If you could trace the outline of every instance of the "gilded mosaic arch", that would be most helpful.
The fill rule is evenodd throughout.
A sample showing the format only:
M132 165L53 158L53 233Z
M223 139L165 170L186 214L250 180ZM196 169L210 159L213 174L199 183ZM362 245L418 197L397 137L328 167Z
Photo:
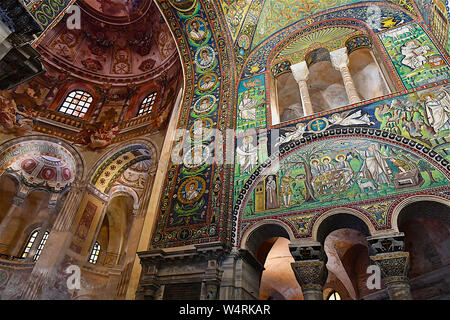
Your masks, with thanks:
M133 165L141 161L150 160L153 162L149 173L151 174L155 172L156 168L156 162L153 160L158 158L158 153L156 148L151 140L143 139L138 139L115 146L105 153L92 168L90 174L90 183L100 191L106 194L108 193L116 180L124 171Z
M201 122L208 123L209 129L217 129L223 133L232 126L230 107L234 104L232 96L234 76L232 71L231 49L230 40L222 16L218 15L220 3L213 1L197 1L192 2L191 8L181 8L166 1L156 1L176 40L185 73L185 89L177 129L195 128L195 124ZM163 194L151 245L160 247L193 243L199 241L217 241L224 232L224 216L227 210L226 201L227 190L232 186L227 182L231 179L228 170L222 166L210 165L206 158L209 154L205 152L205 158L200 161L193 159L185 159L187 164L176 165L169 162L168 171L163 187ZM211 145L218 151L223 145L222 141L216 141L215 136L207 134L198 142L195 150L202 150ZM176 140L175 145L185 142L181 139Z

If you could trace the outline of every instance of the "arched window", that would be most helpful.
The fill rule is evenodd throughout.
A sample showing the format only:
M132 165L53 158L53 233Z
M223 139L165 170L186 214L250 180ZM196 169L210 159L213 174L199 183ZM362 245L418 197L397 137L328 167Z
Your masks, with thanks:
M69 93L63 103L60 107L58 111L63 113L77 117L83 118L86 114L94 98L88 92L81 90L76 90Z
M154 93L149 94L142 102L139 108L137 116L139 116L145 114L150 114L153 106L154 106L156 100L157 92L152 92Z
M330 295L328 296L327 300L341 300L341 298L338 292L336 291L332 291Z
M30 236L23 252L21 256L21 258L26 258L39 232L39 229L37 229L33 231Z
M100 253L101 247L99 243L98 242L94 242L96 243L94 244L89 258L89 262L93 264L96 264L97 261Z
M33 261L37 261L38 260L44 246L48 238L50 232L46 231L38 247L35 255L33 259Z
M21 256L21 258L26 258L28 255L38 235L40 230L36 228L31 234L28 240L24 250ZM49 231L46 231L36 251L36 253L33 259L33 261L37 261L46 242L49 235Z

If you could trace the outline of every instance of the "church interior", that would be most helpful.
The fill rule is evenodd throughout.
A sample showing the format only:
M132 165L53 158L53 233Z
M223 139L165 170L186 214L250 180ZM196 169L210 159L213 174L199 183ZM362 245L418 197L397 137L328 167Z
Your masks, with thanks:
M1 0L0 5L0 300L450 300L450 5L448 0Z

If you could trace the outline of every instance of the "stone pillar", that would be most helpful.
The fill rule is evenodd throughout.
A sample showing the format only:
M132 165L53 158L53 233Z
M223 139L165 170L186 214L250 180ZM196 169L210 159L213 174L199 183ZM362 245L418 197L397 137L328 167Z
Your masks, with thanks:
M366 238L369 244L370 260L380 268L382 281L388 292L390 300L412 300L412 298L408 276L409 266L409 253L404 251L404 234L402 233L396 235L377 237L372 237Z
M331 62L334 67L341 72L341 73L346 91L350 104L354 104L360 102L361 100L359 96L355 86L350 72L348 66L349 60L346 47L339 49L334 51L330 53Z
M55 286L55 281L57 269L63 260L72 238L72 234L70 231L74 218L78 210L85 188L81 182L73 183L61 209L51 230L45 246L42 251L39 259L36 263L30 276L23 288L21 295L21 299L30 300L39 299L46 288L49 290L57 290L58 286Z
M202 282L201 300L217 300L219 297L220 275L218 265L218 261L215 259L213 259L208 261L207 267L205 271L204 278Z
M1 238L4 232L10 223L17 209L18 208L22 205L26 197L26 194L22 193L19 192L18 194L13 197L12 203L5 216L1 222L0 227L0 238Z
M310 115L314 113L313 110L311 101L307 84L307 80L309 75L309 70L307 66L306 61L301 62L290 66L292 73L294 77L297 82L299 87L303 110L304 116Z
M135 300L157 300L156 294L161 286L157 279L157 277L160 261L159 257L151 260L143 261L142 259L141 262L142 270L138 289L136 292ZM139 255L141 259L142 255Z
M304 246L299 246L295 244L290 244L289 247L295 262L290 264L293 270L296 278L303 292L304 300L323 300L323 287L326 281L328 273L326 266L326 256L324 253L320 244Z

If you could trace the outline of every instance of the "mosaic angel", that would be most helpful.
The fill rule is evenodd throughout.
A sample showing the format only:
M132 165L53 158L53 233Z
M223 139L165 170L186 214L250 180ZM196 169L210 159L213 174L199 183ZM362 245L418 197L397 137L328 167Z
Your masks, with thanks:
M350 114L346 112L333 114L328 120L333 125L347 126L358 125L371 125L375 123L370 120L370 116L367 114L363 115L361 110L357 110L359 111Z

